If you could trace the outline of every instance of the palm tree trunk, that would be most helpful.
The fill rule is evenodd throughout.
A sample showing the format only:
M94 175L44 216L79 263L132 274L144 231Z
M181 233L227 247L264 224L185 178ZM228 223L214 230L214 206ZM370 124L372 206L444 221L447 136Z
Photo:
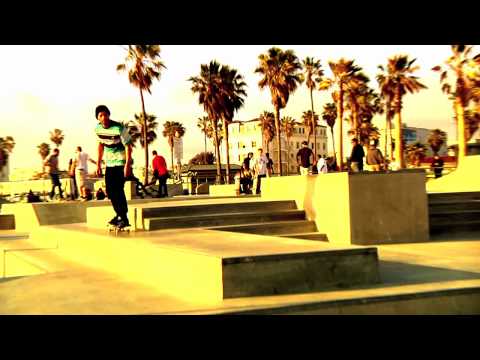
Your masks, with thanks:
M204 150L205 148L204 153L204 163L206 166L207 162L207 137L205 132L204 135Z
M223 120L225 137L226 157L226 166L227 164L226 171L226 183L229 184L230 184L230 165L229 148L228 129L228 123L225 119Z
M460 97L455 97L455 111L457 119L457 129L458 145L457 162L457 166L461 163L467 154L467 149L465 129L465 123L464 108L461 101Z
M344 112L343 105L343 98L344 94L343 90L340 85L339 94L339 96L337 106L337 115L338 127L337 131L336 142L338 147L337 160L337 164L342 171L343 167L343 110Z
M144 102L143 92L141 88L140 87L140 92L142 107L143 118L144 122L143 127L143 133L142 135L144 140L145 160L145 169L144 186L147 186L148 182L148 153L147 132L147 120Z
M275 119L276 133L277 143L278 153L277 157L278 167L278 173L281 177L282 175L281 156L281 152L280 131L280 110L279 106L275 106Z
M171 155L171 166L172 172L176 172L174 171L174 167L173 150L173 138L172 138L170 139L169 140L170 144L168 145L170 145Z
M213 123L214 132L215 144L215 149L217 158L216 161L216 165L217 175L216 184L221 184L221 167L220 152L218 135L217 122L219 120L214 120Z
M335 140L333 127L330 127L332 140L332 145L334 154L336 154L335 147Z
M402 132L401 111L401 97L398 88L395 95L396 96L395 103L396 108L395 115L395 159L400 169L403 169L405 166L405 162L403 154L404 151L403 146Z
M387 102L385 111L386 115L385 124L384 144L384 155L386 159L388 156L388 151L387 153L388 147L388 141L389 123L389 106Z
M290 138L287 138L287 153L286 166L287 164L286 174L288 177L289 173L289 162L290 146Z
M316 141L316 123L314 113L313 94L313 88L311 88L310 91L311 104L311 108L314 125L314 160L315 162L317 158Z

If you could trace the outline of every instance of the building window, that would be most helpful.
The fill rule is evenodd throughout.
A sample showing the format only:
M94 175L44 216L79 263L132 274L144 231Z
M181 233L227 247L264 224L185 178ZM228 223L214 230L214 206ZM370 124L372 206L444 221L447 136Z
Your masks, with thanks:
M299 142L296 142L296 149L299 149Z
M256 143L257 142L253 141L252 141L251 145L252 143L252 148L255 148L256 147Z
M324 152L326 149L326 145L327 144L323 143L323 148Z
M238 149L241 149L241 143L239 141L238 145Z
M240 163L241 159L241 155L238 156L238 160Z

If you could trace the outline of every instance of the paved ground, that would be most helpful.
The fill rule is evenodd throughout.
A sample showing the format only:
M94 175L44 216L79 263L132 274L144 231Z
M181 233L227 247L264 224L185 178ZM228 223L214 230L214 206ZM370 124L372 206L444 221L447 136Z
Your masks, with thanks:
M49 255L52 264L57 264L59 269L69 269L45 274L25 277L0 279L0 314L199 314L220 313L286 305L297 305L321 301L350 299L399 294L409 294L435 290L475 287L480 287L480 232L446 237L437 237L428 243L389 245L378 246L382 284L361 288L302 294L229 299L215 304L205 304L183 301L144 286L129 282L114 275L100 271L95 271L70 263L66 264L53 253ZM22 240L0 240L0 249L20 246Z

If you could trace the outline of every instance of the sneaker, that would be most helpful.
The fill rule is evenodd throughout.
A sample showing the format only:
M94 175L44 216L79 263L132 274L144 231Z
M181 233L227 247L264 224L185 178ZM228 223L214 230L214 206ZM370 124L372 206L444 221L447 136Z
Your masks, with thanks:
M107 223L113 226L117 226L120 221L121 220L117 217L119 216L116 216L114 217Z
M130 224L128 220L128 219L124 220L120 220L117 224L117 227L120 228L124 228L130 226Z

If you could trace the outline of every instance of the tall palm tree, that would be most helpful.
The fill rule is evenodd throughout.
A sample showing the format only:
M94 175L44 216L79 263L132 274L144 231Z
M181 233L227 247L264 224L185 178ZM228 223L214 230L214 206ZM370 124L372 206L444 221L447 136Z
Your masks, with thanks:
M210 120L214 133L214 141L216 153L217 184L221 184L221 165L219 144L218 135L219 121L225 112L225 99L220 76L220 65L216 61L212 61L208 64L201 64L200 76L191 77L187 80L192 82L191 92L198 93L198 100L200 105L202 105Z
M42 160L42 173L46 172L45 171L44 161L50 153L50 145L47 143L44 142L37 146L38 150L39 155L40 154Z
M60 147L63 142L65 137L62 130L58 129L54 129L54 130L50 132L50 141L56 145L56 147Z
M310 137L317 127L319 118L317 114L311 112L313 111L309 110L303 112L302 119L304 125L307 131L307 143L310 144ZM316 146L315 144L314 147Z
M405 163L403 153L402 128L401 116L402 104L402 98L407 92L414 93L428 87L419 82L418 77L411 75L420 68L417 66L412 66L416 59L410 60L407 55L397 55L388 59L387 67L379 66L379 69L383 72L377 75L377 80L381 89L385 88L389 93L393 94L392 105L395 111L395 158L400 168L405 168Z
M166 137L170 148L171 154L171 168L173 172L174 167L173 152L174 143L174 139L176 132L178 132L180 137L184 136L186 130L182 124L178 122L175 122L167 121L163 124L164 128L164 129L162 133L164 137Z
M2 170L4 166L6 166L9 156L10 152L11 154L15 146L15 142L12 136L6 136L5 138L1 137L0 138L0 171Z
M300 61L292 50L284 50L273 47L268 50L266 54L262 54L258 57L260 62L254 73L261 74L262 78L257 85L262 89L269 87L273 105L275 109L275 122L278 151L277 159L278 167L278 173L282 176L281 155L281 146L280 133L281 129L280 122L280 109L285 108L288 102L290 94L292 94L303 81L303 77L300 71L302 68Z
M287 117L283 117L281 121L282 122L282 126L284 131L287 142L287 169L286 173L288 176L289 172L289 160L290 144L290 140L293 135L295 127L297 126L297 122L292 117L288 116Z
M259 117L260 124L262 131L263 146L265 146L267 150L268 153L269 151L269 145L271 141L272 141L274 137L276 132L275 119L274 115L272 112L264 111Z
M322 115L323 120L325 121L330 128L331 131L332 143L334 154L336 154L335 147L335 142L334 131L333 129L335 125L337 116L337 106L333 103L328 103L324 105L324 107Z
M427 141L435 155L437 155L443 145L444 144L445 144L447 140L447 133L439 129L435 129L431 131L427 140Z
M206 164L207 158L206 160L207 148L207 133L210 122L209 118L206 116L204 116L197 119L197 126L204 134L204 151L205 157L204 161Z
M124 63L117 65L117 71L127 71L129 81L131 84L139 89L142 109L143 118L147 118L145 108L143 91L147 91L151 95L151 88L154 79L159 80L161 76L161 70L166 68L162 61L160 59L160 45L128 45L127 54ZM145 147L145 177L144 184L148 185L148 140ZM147 140L147 127L143 127L143 138Z
M310 91L311 108L311 112L314 113L313 92L318 84L322 81L322 78L324 74L322 68L321 70L321 65L320 61L310 57L306 57L302 62L304 70L304 75L307 87ZM317 156L316 141L316 126L313 131L314 135L314 154L315 160Z
M229 144L228 124L232 122L235 112L238 111L244 104L244 98L246 95L245 89L246 85L243 76L238 73L236 69L231 68L225 65L223 65L220 70L220 77L222 93L223 107L222 116L225 135L226 159L227 164L226 171L226 180L228 185L230 182L230 167Z
M346 109L350 111L350 130L354 135L357 139L359 136L359 131L361 124L360 114L363 109L360 108L363 106L368 106L365 98L369 88L368 87L369 78L362 72L352 74L352 76L348 78L345 84L345 97L347 105Z
M469 140L467 132L467 128L475 123L475 117L469 116L468 126L466 126L467 120L465 116L469 106L472 101L476 102L478 107L480 96L480 53L472 57L471 54L473 47L469 45L452 45L451 48L453 53L445 62L448 67L444 69L440 66L436 66L431 70L441 72L440 81L442 85L442 91L448 95L453 102L455 115L457 123L458 151L458 162L460 163L467 154L467 141ZM454 83L448 81L449 70L453 77Z
M134 120L130 120L127 124L128 129L130 134L132 138L132 142L134 145L139 141L142 148L145 148L144 134L145 132L144 128L145 126L145 119L143 114L134 114ZM146 114L146 119L147 145L149 145L155 141L157 137L156 131L158 124L156 120L156 116L150 114Z
M348 82L355 74L362 69L354 64L354 60L347 60L342 58L336 62L329 62L329 66L333 74L333 78L329 79L329 78L323 80L319 85L319 90L325 90L335 85L337 88L334 93L334 100L337 106L337 112L338 126L336 138L336 142L338 146L337 161L338 166L342 169L343 167L343 126L344 104L345 90L346 92Z

